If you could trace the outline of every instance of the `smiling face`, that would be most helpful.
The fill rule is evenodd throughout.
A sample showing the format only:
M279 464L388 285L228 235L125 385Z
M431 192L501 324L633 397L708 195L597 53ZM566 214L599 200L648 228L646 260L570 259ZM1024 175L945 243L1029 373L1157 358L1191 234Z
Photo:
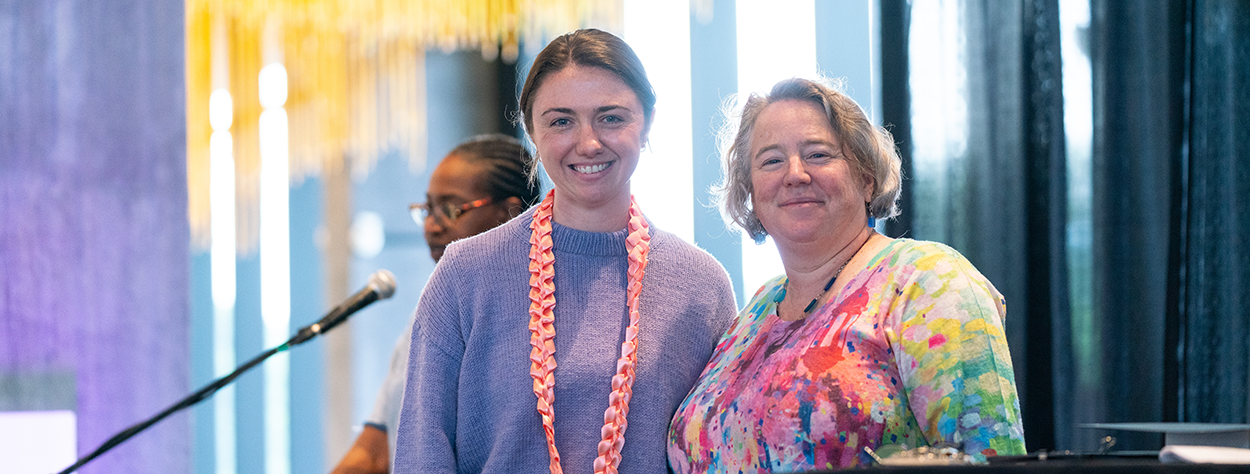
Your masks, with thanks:
M626 220L630 196L629 181L638 163L639 155L650 125L644 114L641 104L633 90L614 74L599 68L574 65L548 75L535 93L532 110L533 129L531 135L542 163L556 190L555 220L561 224L585 230L614 230Z
M784 100L767 106L759 116L751 136L750 157L753 208L758 219L780 245L810 243L839 242L863 228L867 221L866 203L871 195L871 181L857 171L820 106L810 101Z

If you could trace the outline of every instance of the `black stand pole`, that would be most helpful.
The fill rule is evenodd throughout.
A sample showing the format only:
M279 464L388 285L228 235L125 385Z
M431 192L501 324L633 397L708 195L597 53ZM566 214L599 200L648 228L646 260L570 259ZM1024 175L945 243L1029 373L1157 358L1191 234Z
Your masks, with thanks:
M267 350L236 368L233 372L217 379L150 418L125 429L103 443L94 451L80 459L75 463L57 474L69 474L96 458L169 416L177 412L194 405L210 397L219 390L232 382L245 372L258 365L273 355L288 350L292 347L303 343L322 333L346 319L350 313L342 314L339 307L324 319L301 329L293 336L281 345ZM342 315L330 324L326 324L331 317Z
M389 271L381 270L372 274L367 287L333 309L319 321L299 329L296 334L279 346L269 349L238 367L229 374L217 379L154 416L122 431L105 441L100 447L57 474L70 474L87 463L162 420L170 415L203 401L250 369L261 363L272 355L288 350L332 329L344 321L357 311L378 300L388 298L394 293L395 287L394 277Z
M81 458L74 464L57 474L69 474L130 438L138 434L172 414L196 404L210 397L216 392L233 381L241 375L273 355L289 349L292 341L299 337L298 335L281 345L270 349L241 365L229 374L217 379L150 418L125 429L103 443L96 450Z

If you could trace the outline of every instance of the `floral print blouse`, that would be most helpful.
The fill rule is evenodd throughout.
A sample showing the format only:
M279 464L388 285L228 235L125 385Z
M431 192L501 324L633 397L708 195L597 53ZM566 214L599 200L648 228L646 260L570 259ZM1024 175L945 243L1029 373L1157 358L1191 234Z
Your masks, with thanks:
M863 448L894 444L909 448L945 442L961 443L964 451L976 457L1025 454L1018 398L1003 325L1005 308L1002 296L961 254L943 244L898 238L887 245L840 292L802 321L787 322L777 318L774 298L784 285L784 275L767 282L756 294L722 338L695 388L677 410L669 430L668 457L673 472L788 472L856 466L868 461Z

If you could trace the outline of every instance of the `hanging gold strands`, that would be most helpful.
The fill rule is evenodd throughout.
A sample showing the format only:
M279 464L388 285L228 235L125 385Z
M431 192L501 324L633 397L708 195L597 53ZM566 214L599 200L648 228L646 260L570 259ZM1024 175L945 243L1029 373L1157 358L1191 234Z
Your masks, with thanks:
M534 381L533 389L537 399L537 409L541 417L550 457L550 473L562 474L559 454L554 442L554 371L556 367L554 339L554 255L552 251L552 211L555 193L553 189L535 210L531 226L530 287L531 374ZM636 361L639 320L638 302L649 251L649 227L636 202L631 196L629 232L626 242L628 253L628 280L626 294L629 320L617 365L617 372L611 380L611 390L594 466L594 473L616 473L621 460L620 455L623 448Z
M429 48L448 53L458 50L480 51L486 60L516 61L520 44L540 45L546 39L587 25L619 32L624 12L620 0L185 0L186 23L187 155L188 216L193 246L199 250L209 245L210 143L213 130L208 115L209 98L215 89L223 89L233 98L232 155L236 165L236 201L240 254L255 250L259 225L258 198L259 144L257 127L260 111L257 74L263 66L262 50L271 50L288 71L288 98L284 106L289 116L290 174L293 184L329 170L351 169L355 179L365 178L378 158L392 153L407 157L414 174L426 170L427 126L424 52ZM230 80L214 82L214 68L222 69L220 76ZM219 48L213 45L219 32Z

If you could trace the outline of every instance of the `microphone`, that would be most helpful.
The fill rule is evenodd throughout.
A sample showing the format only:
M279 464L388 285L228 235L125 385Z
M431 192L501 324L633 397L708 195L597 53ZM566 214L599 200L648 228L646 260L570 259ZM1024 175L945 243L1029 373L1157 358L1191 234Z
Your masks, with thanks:
M288 347L297 345L328 331L346 320L359 310L379 300L390 298L394 294L396 286L394 275L387 270L381 269L371 275L368 283L365 287L342 303L334 308L320 320L299 330L286 344Z

